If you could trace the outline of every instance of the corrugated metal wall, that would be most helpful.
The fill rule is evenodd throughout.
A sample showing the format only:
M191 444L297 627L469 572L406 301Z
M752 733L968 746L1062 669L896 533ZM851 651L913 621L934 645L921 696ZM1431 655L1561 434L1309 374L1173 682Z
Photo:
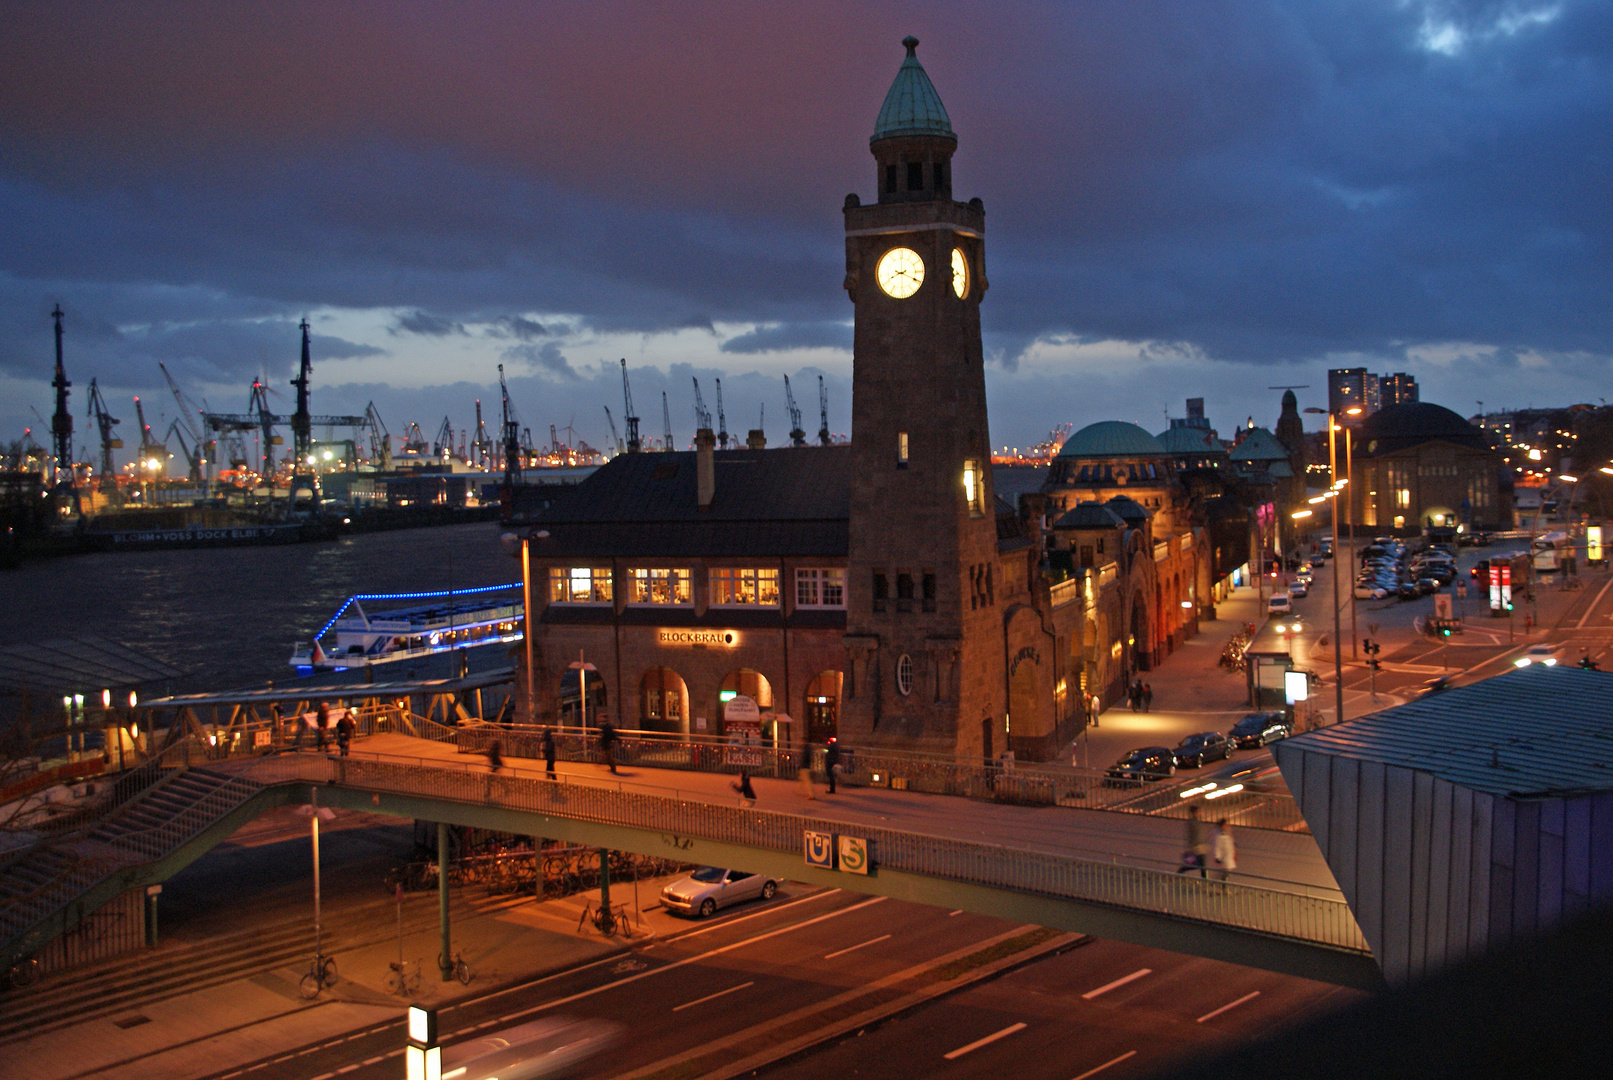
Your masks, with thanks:
M36 954L45 974L78 967L141 949L145 944L144 888L137 888L124 893L85 917L84 921L74 929L50 942Z
M1298 744L1280 743L1273 749L1285 779L1389 982L1417 980L1469 955L1476 955L1551 926L1613 896L1613 793L1574 799L1512 800L1472 791L1420 771L1302 749Z

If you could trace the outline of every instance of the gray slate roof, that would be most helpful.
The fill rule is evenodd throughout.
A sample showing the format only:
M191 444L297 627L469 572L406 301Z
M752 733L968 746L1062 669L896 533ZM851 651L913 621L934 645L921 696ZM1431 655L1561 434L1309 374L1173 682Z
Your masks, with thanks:
M620 454L576 487L573 495L538 518L531 527L534 557L600 557L621 556L675 558L740 556L844 556L848 548L850 446L840 446L718 451L714 454L715 492L709 512L697 508L696 452Z
M1300 751L1377 762L1430 773L1455 785L1498 796L1527 797L1563 796L1613 791L1613 673L1586 671L1561 664L1555 667L1533 666L1433 695L1362 718L1275 743L1274 752L1281 765L1285 756Z
M1052 527L1056 529L1122 529L1126 527L1125 521L1109 507L1096 501L1083 501L1059 517Z

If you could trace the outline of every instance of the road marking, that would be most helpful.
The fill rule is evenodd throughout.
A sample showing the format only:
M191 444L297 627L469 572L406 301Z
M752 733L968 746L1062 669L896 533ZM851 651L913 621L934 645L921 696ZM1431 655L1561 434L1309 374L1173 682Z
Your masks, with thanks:
M1259 996L1261 992L1257 990L1246 995L1198 1018L1196 1022L1201 1024Z
M384 1060L384 1056L379 1056L379 1055L365 1060L362 1064L365 1066L370 1066Z
M655 975L667 972L784 934L788 933L883 902L888 898L880 896L795 924L780 928L659 967L635 973L602 985L510 1014L502 1019L511 1020L557 1007Z
M1590 605L1585 613L1576 625L1576 629L1583 629L1587 621L1600 603L1604 596L1613 585L1613 579L1610 579L1608 583L1604 585Z
M737 991L745 989L755 985L754 980L743 983L681 1005L674 1007L674 1012L693 1007Z
M956 916L962 913L964 909L958 909L952 911L948 913L948 917Z
M1132 1050L1078 1076L1072 1080L1085 1080L1103 1071L1136 1055L1137 1051Z
M964 1046L956 1049L943 1055L946 1060L954 1060L973 1051L1026 1028L1026 1023L1020 1022Z
M337 1070L338 1075L344 1074L356 1070L362 1066L359 1064L350 1064Z
M1151 968L1142 968L1130 974L1082 995L1083 1000L1090 1000L1153 973Z
M832 959L859 949L891 938L892 934L886 934L881 936L826 955L824 959Z

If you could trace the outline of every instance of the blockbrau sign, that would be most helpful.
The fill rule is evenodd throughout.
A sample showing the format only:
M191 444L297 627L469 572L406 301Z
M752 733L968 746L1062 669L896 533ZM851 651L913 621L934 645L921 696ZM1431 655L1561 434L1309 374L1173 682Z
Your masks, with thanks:
M658 629L657 634L657 644L665 646L689 646L734 647L739 643L739 634L732 630L684 629Z

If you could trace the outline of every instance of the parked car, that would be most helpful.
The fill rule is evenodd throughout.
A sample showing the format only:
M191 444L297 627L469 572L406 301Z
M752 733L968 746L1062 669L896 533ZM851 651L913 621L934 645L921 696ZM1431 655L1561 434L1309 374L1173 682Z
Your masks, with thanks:
M1401 583L1398 587L1398 596L1402 601L1419 599L1424 594L1418 583L1414 581L1407 581Z
M1178 768L1191 766L1197 768L1203 766L1206 761L1225 760L1231 755L1231 745L1222 733L1213 731L1187 735L1173 751L1174 763Z
M1303 598L1308 596L1309 581L1302 579L1295 582L1289 589L1289 595L1291 599Z
M1268 615L1285 614L1292 610L1291 597L1290 593L1280 592L1271 596L1268 600Z
M1292 723L1283 711L1268 711L1246 715L1230 730L1229 739L1239 749L1261 748L1272 742L1286 737L1292 733Z
M1175 770L1175 759L1173 751L1169 748L1156 746L1131 750L1107 770L1107 777L1114 780L1125 780L1141 782L1159 780L1173 775Z
M767 876L713 867L703 867L669 884L661 891L662 906L673 912L708 917L720 908L751 899L771 900L778 890L778 881Z

